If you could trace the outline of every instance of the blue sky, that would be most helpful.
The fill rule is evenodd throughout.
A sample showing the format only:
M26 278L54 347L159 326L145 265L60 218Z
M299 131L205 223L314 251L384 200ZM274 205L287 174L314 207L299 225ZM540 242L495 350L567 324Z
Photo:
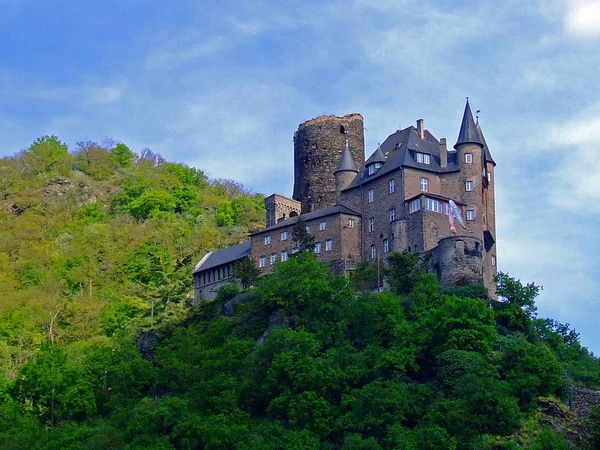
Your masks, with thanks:
M293 170L292 137L299 123L318 115L360 112L365 118L367 153L371 153L387 135L422 118L434 136L456 140L466 95L474 110L481 109L480 122L496 162L498 268L520 279L545 286L538 300L539 313L569 323L581 333L581 342L600 354L599 300L600 288L600 247L597 233L600 216L600 96L597 73L600 67L600 2L587 0L412 2L397 0L302 1L180 0L150 2L134 0L77 1L0 0L0 155L10 155L28 146L38 136L55 133L73 149L78 141L117 139L137 151L147 146L167 158L206 170L212 177L234 178L257 192L291 194Z

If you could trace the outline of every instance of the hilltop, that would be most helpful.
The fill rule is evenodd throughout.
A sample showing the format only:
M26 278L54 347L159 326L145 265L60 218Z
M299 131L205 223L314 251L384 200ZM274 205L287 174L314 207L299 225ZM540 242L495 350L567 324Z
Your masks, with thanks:
M311 252L302 251L242 292L236 283L222 287L216 300L192 303L192 265L206 250L225 247L245 239L247 232L264 220L263 198L231 180L212 180L200 170L167 161L147 149L137 156L123 144L82 143L71 153L56 137L44 136L18 155L0 160L0 371L0 447L10 449L169 449L173 448L300 449L547 449L592 448L600 443L600 411L592 409L590 421L576 414L590 410L576 392L595 393L600 386L600 361L579 343L578 334L566 324L536 317L535 298L540 288L500 273L498 280L499 301L485 299L480 285L443 289L434 275L426 274L414 254L392 253L389 289L377 294L357 292L368 283L373 267L363 266L352 280L332 274Z

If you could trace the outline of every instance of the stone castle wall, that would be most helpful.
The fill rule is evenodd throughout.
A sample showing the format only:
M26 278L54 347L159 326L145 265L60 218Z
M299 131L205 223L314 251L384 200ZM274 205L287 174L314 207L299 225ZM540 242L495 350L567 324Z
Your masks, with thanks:
M481 240L475 237L459 236L440 239L438 246L431 251L431 257L428 264L428 271L437 274L443 286L459 286L474 283L483 284L483 244Z
M345 146L346 139L348 139L350 150L358 167L364 163L364 128L363 117L359 114L350 114L342 117L332 116L321 116L300 124L294 136L294 186L293 199L300 201L302 205L302 214L328 207L336 203L337 199L334 174Z

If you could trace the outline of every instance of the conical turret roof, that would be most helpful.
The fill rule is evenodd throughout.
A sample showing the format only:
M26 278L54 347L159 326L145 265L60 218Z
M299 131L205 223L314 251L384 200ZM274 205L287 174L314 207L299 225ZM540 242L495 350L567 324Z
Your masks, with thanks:
M483 144L483 150L484 150L483 154L486 162L490 162L495 166L497 165L496 164L492 157L491 153L489 149L478 121L477 121L476 125L477 131L480 137L480 139Z
M358 168L351 152L348 145L348 140L346 140L346 145L344 150L341 156L340 161L334 173L334 174L341 171L349 171L353 172L358 173Z
M468 99L467 99L460 130L458 138L456 143L454 146L455 150L459 145L468 143L473 144L479 144L483 149L484 145L476 126L471 110Z
M368 166L372 164L379 163L383 164L385 161L385 157L381 149L381 148L380 144L377 149L369 158L365 163L365 166Z

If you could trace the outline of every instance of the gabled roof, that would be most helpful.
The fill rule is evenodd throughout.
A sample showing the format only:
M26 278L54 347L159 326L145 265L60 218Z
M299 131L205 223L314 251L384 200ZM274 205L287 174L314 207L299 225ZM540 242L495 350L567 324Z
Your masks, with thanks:
M358 172L358 168L350 150L348 146L348 140L346 140L346 146L343 152L338 165L334 173L334 174L341 171L351 171L356 173Z
M437 173L457 172L459 169L452 157L457 152L453 151L448 151L448 164L446 168L440 167L440 145L438 140L427 130L425 130L425 138L421 139L415 127L411 126L397 131L386 138L379 148L385 159L383 165L375 174L369 175L367 167L368 160L359 170L359 173L350 185L345 189L352 189L372 180L389 173L401 167L409 167ZM430 164L420 163L416 161L416 153L421 153L430 155Z
M304 214L301 216L303 220L308 221L335 214L342 213L351 215L360 216L359 213L345 206L345 205L338 204L333 206ZM252 235L256 235L292 225L298 222L300 216L295 216L279 222L271 226L250 234Z
M480 135L476 127L468 100L467 100L459 133L459 135L456 143L454 146L455 150L459 145L468 143L475 144L479 144L482 148L484 145L481 141Z
M476 127L477 131L479 135L481 141L483 145L484 162L490 162L495 166L497 165L496 164L492 157L486 141L478 121L477 120Z
M225 264L234 262L249 256L251 248L251 241L247 241L212 253L210 253L207 258L206 255L194 268L193 274L200 272Z

